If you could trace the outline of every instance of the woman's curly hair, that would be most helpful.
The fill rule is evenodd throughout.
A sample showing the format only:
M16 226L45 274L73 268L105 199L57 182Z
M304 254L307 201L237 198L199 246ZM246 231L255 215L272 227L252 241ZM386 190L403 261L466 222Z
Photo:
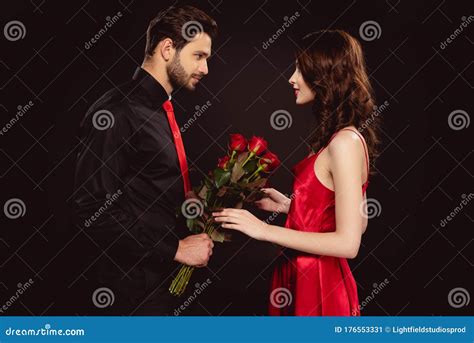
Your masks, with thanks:
M306 35L302 40L296 52L297 65L305 81L315 93L315 98L312 109L316 119L316 125L311 134L310 139L311 151L316 152L327 145L332 135L340 129L352 125L358 129L365 139L369 156L372 161L377 157L377 147L379 143L379 120L375 104L372 88L367 75L365 62L360 43L352 36L342 30L323 30Z

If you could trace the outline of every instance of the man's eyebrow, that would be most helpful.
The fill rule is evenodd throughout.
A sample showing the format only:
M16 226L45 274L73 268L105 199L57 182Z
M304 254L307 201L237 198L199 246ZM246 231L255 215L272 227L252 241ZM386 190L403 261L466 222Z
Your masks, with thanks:
M205 52L205 51L198 50L194 52L197 53L205 55L206 57L210 57L210 53Z

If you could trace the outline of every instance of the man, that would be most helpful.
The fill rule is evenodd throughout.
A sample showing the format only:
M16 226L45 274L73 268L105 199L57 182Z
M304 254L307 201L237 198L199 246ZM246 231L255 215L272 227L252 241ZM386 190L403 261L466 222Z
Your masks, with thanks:
M190 187L186 157L179 129L174 118L171 93L181 88L192 90L208 72L207 60L211 52L211 44L217 33L217 26L214 20L200 10L190 6L179 6L161 12L149 23L144 62L134 75L132 81L105 94L91 106L81 124L82 148L77 157L73 192L75 223L100 248L83 252L93 256L94 263L87 271L88 278L94 280L91 292L94 314L149 315L167 315L173 313L175 302L168 289L179 263L200 267L206 266L212 252L213 242L206 234L190 235L184 224L178 224L176 209L181 206ZM103 294L109 298L104 304Z

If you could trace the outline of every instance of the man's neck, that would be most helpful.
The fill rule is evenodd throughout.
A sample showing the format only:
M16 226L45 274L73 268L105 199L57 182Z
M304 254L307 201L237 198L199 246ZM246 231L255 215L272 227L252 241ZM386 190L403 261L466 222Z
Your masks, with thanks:
M141 67L151 75L156 81L160 83L163 88L164 88L168 95L169 96L171 96L173 89L169 81L165 71L161 71L156 68L152 67L149 63L144 62Z

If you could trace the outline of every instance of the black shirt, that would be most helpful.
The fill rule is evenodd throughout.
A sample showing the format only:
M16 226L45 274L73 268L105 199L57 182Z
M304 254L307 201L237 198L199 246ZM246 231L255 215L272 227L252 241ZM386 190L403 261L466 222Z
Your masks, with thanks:
M138 68L130 82L106 93L91 106L81 124L81 138L83 144L76 161L74 188L74 208L76 225L84 227L89 234L105 248L111 245L119 249L119 255L133 265L132 259L141 260L145 257L161 262L172 261L176 253L179 239L190 233L182 225L178 225L177 211L184 199L183 183L176 150L166 114L161 105L170 98L159 82L143 69Z

